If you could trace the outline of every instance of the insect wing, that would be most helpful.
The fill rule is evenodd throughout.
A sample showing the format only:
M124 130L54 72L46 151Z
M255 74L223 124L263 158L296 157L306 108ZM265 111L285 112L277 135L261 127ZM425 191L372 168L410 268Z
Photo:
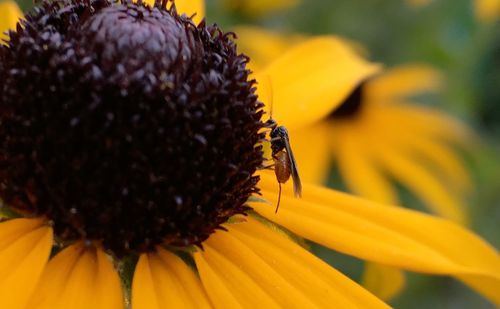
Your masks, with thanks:
M293 182L294 190L294 195L297 197L301 197L302 193L302 187L300 178L296 162L290 145L288 134L287 133L283 140L285 145L286 151L288 155L290 163L291 174Z

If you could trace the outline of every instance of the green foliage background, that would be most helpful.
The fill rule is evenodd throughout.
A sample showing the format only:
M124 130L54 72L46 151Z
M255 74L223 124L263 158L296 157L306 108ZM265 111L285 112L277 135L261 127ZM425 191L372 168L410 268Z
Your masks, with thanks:
M459 117L473 126L482 138L482 146L467 156L477 189L475 195L471 197L468 204L472 220L472 229L493 244L496 248L500 248L500 44L500 23L483 24L473 16L472 0L435 0L428 6L421 8L409 8L403 0L304 0L300 6L292 9L273 13L260 18L250 18L240 13L227 11L222 4L222 0L208 0L208 22L216 22L228 30L234 25L247 24L258 25L277 30L310 34L338 34L360 42L368 49L372 60L391 66L411 62L429 63L442 70L447 76L447 88L439 97L428 99L426 103L435 105ZM397 308L494 308L491 304L457 281L444 277L434 277L417 274L408 274L408 285L403 294L390 303ZM362 262L311 243L312 251L354 279L360 279ZM407 192L401 189L404 205L420 209L417 201ZM343 188L333 170L330 185L337 188ZM18 0L19 4L25 11L33 5L30 0Z

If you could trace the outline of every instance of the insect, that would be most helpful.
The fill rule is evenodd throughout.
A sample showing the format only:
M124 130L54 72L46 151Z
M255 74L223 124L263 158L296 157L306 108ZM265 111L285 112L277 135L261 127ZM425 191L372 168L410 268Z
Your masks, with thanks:
M290 145L290 141L287 129L283 126L279 126L276 121L272 117L272 111L273 103L271 99L271 103L270 118L265 122L265 127L271 129L270 134L270 140L275 173L279 186L279 191L278 200L275 212L276 214L279 208L281 196L281 184L286 183L291 176L293 181L294 193L295 197L301 197L302 191L302 186L296 162ZM273 98L271 94L270 98Z

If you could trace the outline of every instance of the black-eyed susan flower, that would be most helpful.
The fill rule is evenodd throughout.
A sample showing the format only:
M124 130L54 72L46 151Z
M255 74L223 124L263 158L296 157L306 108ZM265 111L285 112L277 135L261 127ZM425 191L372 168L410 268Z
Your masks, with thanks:
M0 308L83 308L254 307L387 307L384 303L292 241L294 233L343 252L380 263L417 271L457 276L499 304L497 292L500 282L500 259L496 250L468 231L452 223L408 210L388 207L304 183L304 199L293 199L288 185L284 190L280 212L274 215L274 206L260 200L277 201L277 186L274 175L257 171L262 167L263 111L246 67L248 57L238 54L231 35L214 26L193 23L186 15L178 15L175 7L158 2L152 7L140 4L74 0L41 3L8 37L0 52L0 191L3 218L0 224ZM269 72L276 82L275 93L278 98L290 98L289 109L302 109L304 123L294 114L276 113L281 122L304 126L325 113L324 100L334 105L374 68L350 52L334 38L324 37L304 42L278 59ZM324 76L340 63L352 66L352 74L326 80ZM311 86L296 99L283 93L289 86ZM329 60L332 53L345 59ZM313 102L308 109L302 102Z
M473 135L467 127L449 116L432 108L411 104L414 95L437 90L442 82L439 72L425 65L408 65L381 72L380 67L360 62L367 78L359 81L355 88L346 88L339 100L340 104L331 110L323 110L321 116L310 122L310 126L300 127L290 124L294 137L295 152L302 164L302 177L309 182L320 183L325 182L332 159L337 162L342 177L352 192L380 202L395 204L399 202L394 186L390 183L389 178L393 178L403 184L433 212L463 224L466 220L462 196L472 189L469 176L457 154L453 150L452 146L464 146L473 140ZM305 40L304 36L291 36L290 41L284 36L255 28L241 27L236 30L241 34L240 47L256 61L252 65L258 76L270 75L269 69L265 66L287 48ZM342 42L346 53L352 55L357 48L354 44L344 39L336 39ZM336 65L337 70L344 76L352 73L352 67ZM260 40L264 42L262 50L255 48L250 42ZM277 104L286 102L292 98L276 96ZM292 114L302 121L305 116L298 112L286 112ZM332 59L342 59L333 54Z

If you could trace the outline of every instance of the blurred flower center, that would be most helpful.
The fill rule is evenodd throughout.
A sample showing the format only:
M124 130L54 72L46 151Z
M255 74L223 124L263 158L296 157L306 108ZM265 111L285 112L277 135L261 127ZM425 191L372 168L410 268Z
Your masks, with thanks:
M334 120L343 119L347 119L352 118L356 116L360 113L362 109L364 85L365 83L363 82L353 90L349 96L333 111L330 113L329 118Z

